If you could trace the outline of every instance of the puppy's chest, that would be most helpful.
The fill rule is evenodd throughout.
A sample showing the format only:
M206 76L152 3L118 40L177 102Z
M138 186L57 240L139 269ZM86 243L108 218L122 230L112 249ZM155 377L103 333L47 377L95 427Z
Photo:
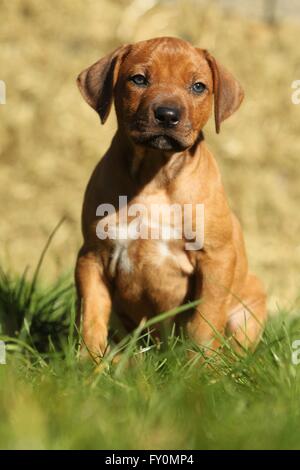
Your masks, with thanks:
M166 197L142 196L130 202L124 200L116 213L103 217L97 229L104 242L109 253L107 264L107 271L110 278L119 281L139 285L141 289L145 284L158 284L172 277L182 278L191 275L194 268L192 258L187 250L184 229L184 219L181 205L172 203Z

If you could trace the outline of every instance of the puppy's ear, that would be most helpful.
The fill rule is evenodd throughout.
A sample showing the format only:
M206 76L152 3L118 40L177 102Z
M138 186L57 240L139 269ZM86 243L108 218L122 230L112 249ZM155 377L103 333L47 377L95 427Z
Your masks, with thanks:
M231 116L239 107L244 97L244 92L238 81L211 55L205 50L205 55L211 69L213 77L214 107L216 133L220 133L220 123Z
M90 106L98 112L102 124L104 124L109 114L112 105L114 88L117 81L121 61L129 50L128 44L120 47L108 55L104 57L80 73L77 79L77 84L83 97Z

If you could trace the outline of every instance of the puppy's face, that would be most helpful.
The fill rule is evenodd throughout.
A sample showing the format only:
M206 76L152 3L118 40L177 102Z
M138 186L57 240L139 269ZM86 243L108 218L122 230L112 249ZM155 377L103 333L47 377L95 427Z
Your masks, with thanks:
M122 62L119 73L115 91L115 104L119 125L123 127L130 137L135 143L164 150L182 150L192 146L211 113L213 90L213 80L212 73L204 52L196 49L187 43L182 41L166 38L138 44L132 47Z
M185 41L173 38L158 38L131 45L123 46L82 72L78 78L78 85L86 101L99 113L102 123L106 120L114 98L119 127L135 144L167 151L179 151L189 148L194 144L211 113L214 94L216 129L219 133L220 123L234 112L239 106L244 95L239 84L228 71L217 62L207 51L195 48Z

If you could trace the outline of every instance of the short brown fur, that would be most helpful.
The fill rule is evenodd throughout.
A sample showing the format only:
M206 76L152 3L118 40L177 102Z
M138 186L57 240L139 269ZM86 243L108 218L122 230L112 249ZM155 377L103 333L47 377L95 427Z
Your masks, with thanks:
M257 277L249 272L243 237L239 222L229 208L216 161L205 143L202 131L211 114L214 100L215 131L219 132L221 123L237 110L243 98L243 91L236 79L205 50L195 48L183 40L172 38L160 38L122 46L81 73L78 78L78 84L83 97L98 113L102 122L106 120L114 99L118 123L118 128L110 147L93 172L85 194L82 217L84 243L79 253L76 268L76 282L82 319L84 343L94 357L102 356L106 350L110 315L113 308L129 330L137 325L143 317L150 317L193 300L202 298L199 306L182 319L185 330L192 340L210 350L220 346L220 335L229 334L236 348L250 348L256 345L262 332L266 317L266 298L264 289ZM158 240L133 240L126 248L126 264L123 251L116 255L115 240L100 240L96 234L97 223L96 208L103 203L110 203L117 207L120 194L128 196L128 206L139 202L148 207L152 204L204 204L205 214L204 246L201 250L187 251L183 240L170 241L167 248L169 256L162 257L158 250ZM174 127L166 128L154 117L157 106L166 106L179 110L180 120ZM147 86L136 86L129 77L140 73L148 79ZM190 84L201 81L205 86L204 92L198 95L191 92Z

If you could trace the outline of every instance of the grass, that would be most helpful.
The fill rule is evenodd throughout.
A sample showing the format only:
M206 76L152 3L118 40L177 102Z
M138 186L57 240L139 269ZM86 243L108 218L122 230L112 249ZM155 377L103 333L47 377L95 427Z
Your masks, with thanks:
M200 350L192 360L187 358L187 350L192 347L187 341L170 333L167 348L151 343L149 334L140 327L122 343L122 360L117 364L111 363L112 356L120 350L120 345L113 346L108 358L97 366L93 362L83 363L78 360L78 337L74 324L74 292L72 284L64 279L47 288L40 286L37 269L31 280L27 273L19 277L0 272L0 309L1 339L5 340L7 348L7 365L0 365L0 448L5 449L246 449L300 449L300 366L291 364L292 342L300 337L300 319L283 311L269 321L262 340L256 352L239 357L225 344L219 354L203 361ZM167 313L156 320L161 320L170 314Z
M0 78L7 84L7 104L0 107L0 219L0 258L7 268L19 271L24 266L36 263L45 238L58 219L65 216L66 222L59 232L48 259L45 281L50 282L75 263L76 253L81 244L80 213L84 190L95 165L107 149L116 128L114 112L102 128L97 116L81 98L75 80L81 70L122 44L163 35L179 36L198 46L207 48L239 79L245 90L245 100L239 111L224 123L220 136L215 134L213 120L206 126L205 135L219 165L231 206L241 221L247 244L251 269L263 279L268 289L269 308L274 311L277 302L287 306L299 293L300 250L299 245L300 219L298 215L300 195L299 177L300 131L300 107L291 103L292 81L299 79L300 50L297 39L300 35L300 26L295 15L293 23L280 18L277 25L271 26L247 14L239 16L234 9L224 11L216 1L177 0L153 2L137 0L55 0L48 2L37 0L0 1L1 13L5 19L0 30ZM255 14L259 11L254 1L236 2L240 12L244 5Z

